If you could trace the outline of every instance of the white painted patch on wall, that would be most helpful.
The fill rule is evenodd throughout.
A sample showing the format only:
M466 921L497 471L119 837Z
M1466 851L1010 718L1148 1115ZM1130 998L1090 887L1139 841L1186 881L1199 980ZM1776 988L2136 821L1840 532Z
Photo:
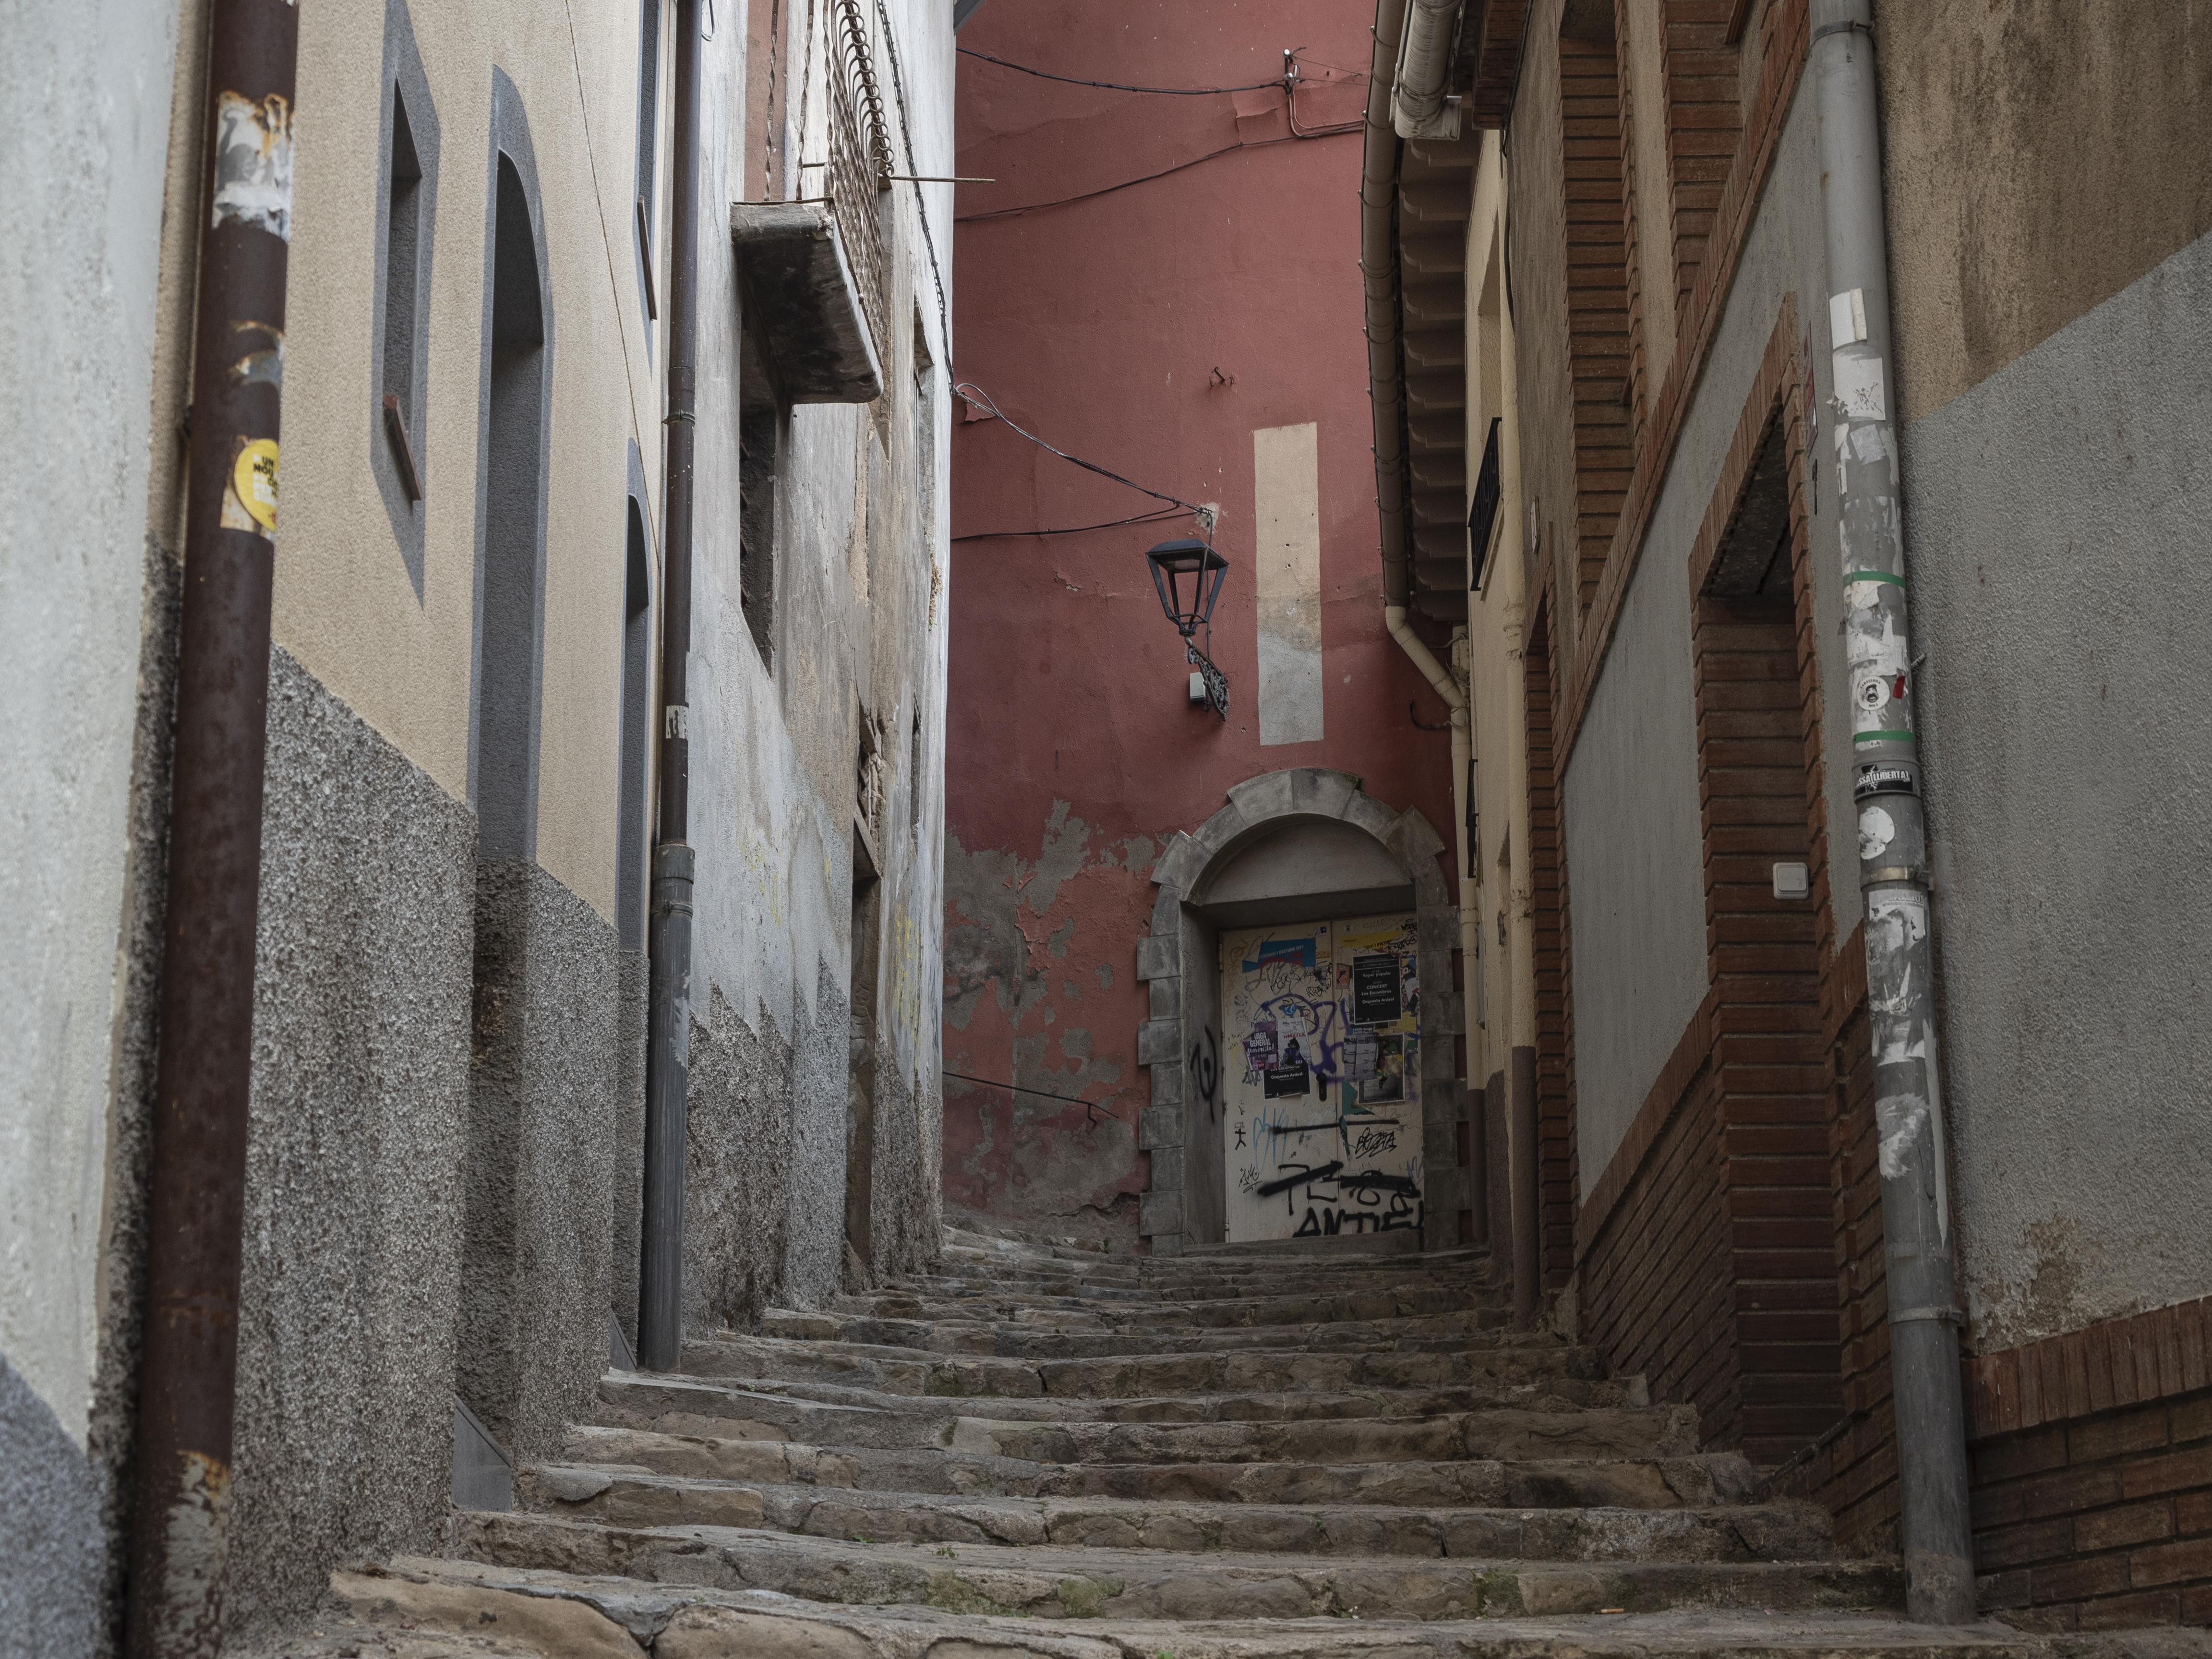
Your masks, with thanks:
M1258 636L1260 742L1264 745L1320 741L1323 735L1323 678L1320 597L1320 543L1318 519L1317 425L1310 423L1255 430L1255 573Z

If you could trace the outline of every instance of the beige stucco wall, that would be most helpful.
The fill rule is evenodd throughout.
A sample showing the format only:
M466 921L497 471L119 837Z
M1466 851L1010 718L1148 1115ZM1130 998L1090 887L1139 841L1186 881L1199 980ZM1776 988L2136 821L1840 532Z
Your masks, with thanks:
M428 423L416 441L425 483L424 589L418 602L370 467L380 349L374 338L379 179L375 167L382 118L383 7L313 8L302 15L280 527L271 634L329 689L458 799L467 792L483 338L493 67L509 75L527 112L542 203L553 314L537 860L610 919L613 915L620 647L628 443L637 441L657 495L657 383L630 270L637 22L633 5L585 0L566 13L513 1L479 7L416 6L412 17L441 133L431 279Z
M2212 3L2188 0L2146 8L2130 0L2013 0L2002 6L1947 3L1945 0L1889 0L1879 8L1879 54L1896 350L1905 420L1932 413L2212 228L2212 170L2203 163L2212 133Z

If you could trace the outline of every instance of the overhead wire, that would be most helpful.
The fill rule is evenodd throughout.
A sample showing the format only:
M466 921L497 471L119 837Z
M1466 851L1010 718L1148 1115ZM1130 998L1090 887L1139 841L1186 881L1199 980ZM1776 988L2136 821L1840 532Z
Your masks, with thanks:
M1000 1080L975 1076L941 1067L941 1073L945 1076L1000 1089L1012 1094L1024 1094L1085 1106L1094 1125L1101 1114L1125 1124L1129 1121L1121 1114L1114 1111L1101 1103L1012 1084Z
M1182 510L1164 508L1147 514L1086 526L1017 531L976 532L950 538L955 543L988 539L1021 538L1075 534L1115 527L1162 521L1182 517Z
M1261 82L1235 86L1191 88L1168 88L1109 82L1060 75L1025 66L981 52L964 47L957 49L962 55L980 59L1025 75L1065 83L1157 95L1206 96L1241 91L1266 89L1281 85L1280 77Z
M1210 540L1218 510L1144 486L1098 464L1066 452L1024 428L1004 414L989 394L969 381L956 382L952 390L1027 441L1064 460L1133 489L1195 514ZM1163 518L1176 515L1160 514Z

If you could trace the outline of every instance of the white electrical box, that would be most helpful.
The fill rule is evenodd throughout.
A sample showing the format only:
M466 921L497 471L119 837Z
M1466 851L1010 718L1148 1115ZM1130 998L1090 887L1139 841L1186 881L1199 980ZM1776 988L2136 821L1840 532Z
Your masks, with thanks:
M1775 863L1771 867L1772 896L1778 900L1802 900L1809 896L1809 870L1808 865L1799 862Z

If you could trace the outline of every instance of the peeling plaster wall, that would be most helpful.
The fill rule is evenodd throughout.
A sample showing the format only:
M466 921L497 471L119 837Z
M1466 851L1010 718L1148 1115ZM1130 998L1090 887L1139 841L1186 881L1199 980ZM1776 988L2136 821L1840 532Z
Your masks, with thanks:
M863 406L803 405L790 412L778 483L773 663L757 650L740 600L738 447L706 435L737 430L742 309L732 248L726 234L701 236L701 358L691 678L691 839L698 852L693 1008L693 1226L686 1242L686 1321L709 1328L744 1323L768 1304L816 1307L838 1290L844 1270L845 1144L853 963L854 814L863 717L878 727L887 793L874 840L882 863L876 1040L876 1269L904 1272L935 1261L939 1248L939 1043L927 992L938 982L945 669L946 374L933 370L922 402L913 335L921 330L934 365L951 359L916 201L927 203L942 277L951 282L950 187L900 188L887 215L892 340L881 343L888 419ZM890 4L919 173L951 173L952 39L949 14L915 0ZM759 193L744 189L743 29L726 27L707 45L701 202L703 226L725 226L729 202ZM879 71L903 158L889 51L878 46ZM788 30L781 82L800 83L798 30ZM823 154L819 131L790 148L786 163Z
M1072 1233L1133 1242L1140 1179L1134 1125L1147 1093L1133 1057L1135 1024L1146 1017L1146 995L1132 972L1130 944L1148 925L1153 896L1148 877L1158 848L1149 836L1105 841L1057 799L1036 860L995 851L971 854L953 837L945 865L945 1063L951 1069L1048 1092L1032 1096L950 1076L946 1080L945 1199L961 1210L1043 1223ZM1096 1102L1094 1110L1050 1096Z
M1231 563L1205 646L1230 680L1228 720L1188 702L1183 645L1155 599L1144 550L1193 531L1187 517L1057 538L975 540L954 545L943 1018L946 1067L990 1081L946 1080L945 1194L955 1209L1123 1244L1137 1238L1137 1195L1163 1182L1134 1126L1150 1087L1137 1061L1138 1026L1156 1011L1134 969L1158 894L1149 876L1172 835L1202 825L1233 785L1282 769L1326 766L1358 774L1376 797L1451 823L1449 735L1415 729L1407 712L1441 723L1443 708L1382 629L1364 353L1358 332L1357 139L1290 143L1279 106L1238 116L1230 98L1153 100L1034 80L962 58L958 173L1000 180L963 192L963 212L1065 196L1247 139L1255 146L1054 212L961 225L960 370L1027 429L1153 489L1222 508L1216 543ZM1226 85L1279 76L1285 43L1306 50L1301 125L1358 118L1359 81L1330 91L1322 65L1366 64L1372 10L1296 0L1257 15L1232 3L1042 2L978 10L960 43L1021 63L1083 59L1086 76L1155 85L1167 78ZM1256 433L1311 426L1318 562L1318 702L1262 747ZM959 534L1101 524L1158 505L1046 453L964 406L952 433ZM1093 1103L1007 1094L1006 1083ZM1448 649L1447 629L1423 622L1432 647Z
M2202 550L2212 477L2202 439L2212 421L2212 240L2201 238L1905 431L1904 457L1931 830L1949 1123L1963 1265L1976 1346L1994 1350L2212 1291L2212 977L2203 951L2212 924L2212 694L2203 670L2212 584Z

